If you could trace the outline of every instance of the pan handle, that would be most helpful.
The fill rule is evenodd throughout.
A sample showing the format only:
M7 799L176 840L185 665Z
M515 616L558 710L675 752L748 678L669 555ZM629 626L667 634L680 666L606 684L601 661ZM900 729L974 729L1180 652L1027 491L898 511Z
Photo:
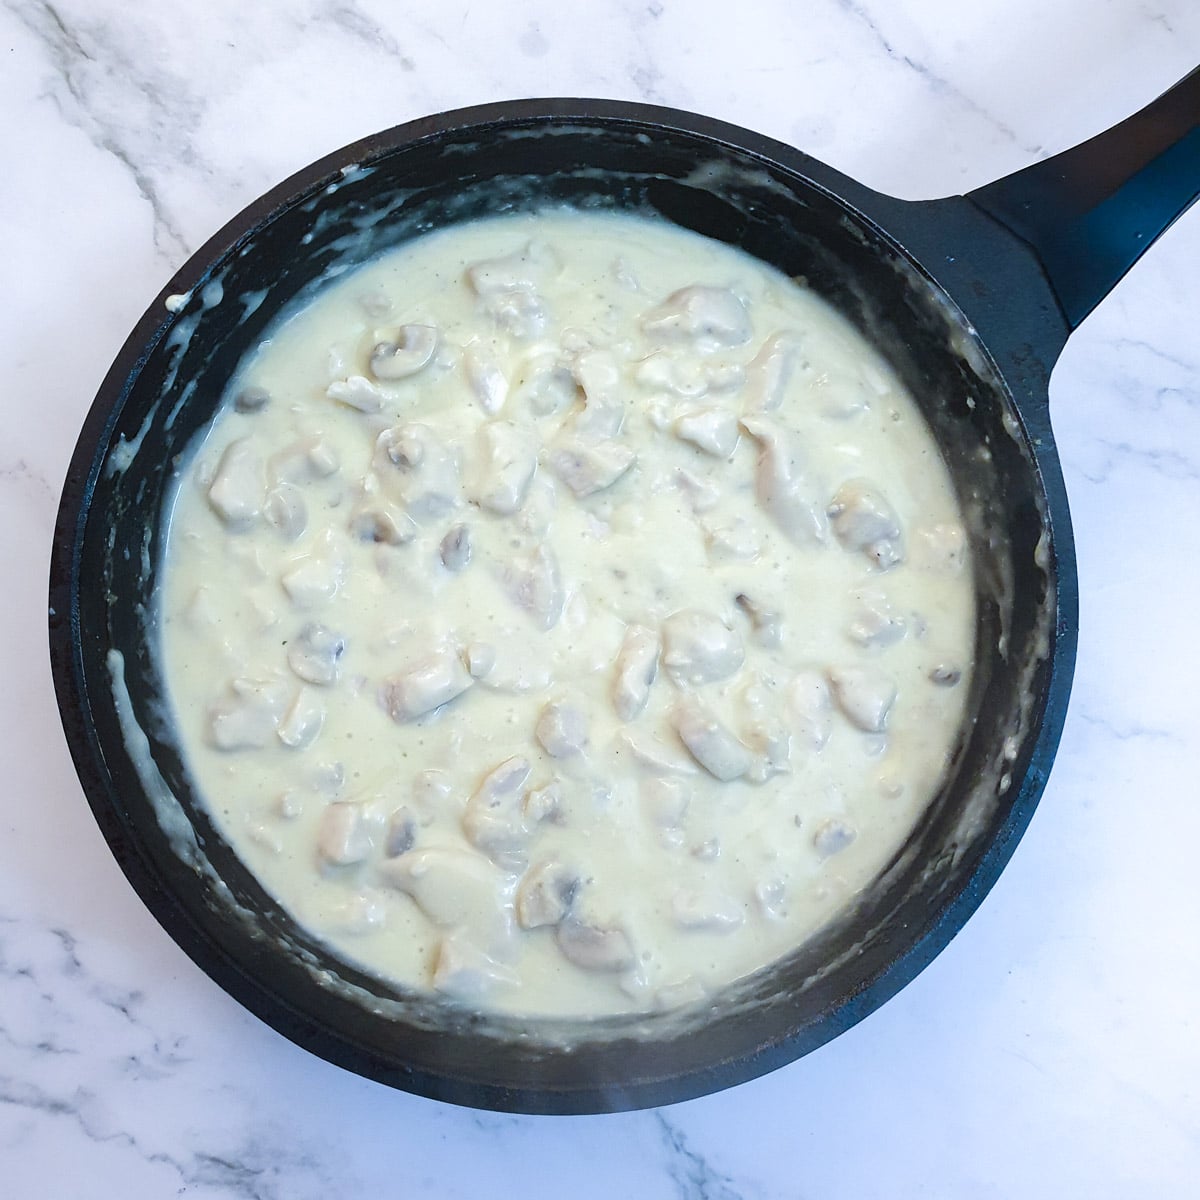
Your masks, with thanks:
M1041 262L1071 331L1075 329L1120 280L1144 252L1200 195L1200 71L1199 67L1165 93L1125 121L1075 147L969 193L967 198L1031 246Z

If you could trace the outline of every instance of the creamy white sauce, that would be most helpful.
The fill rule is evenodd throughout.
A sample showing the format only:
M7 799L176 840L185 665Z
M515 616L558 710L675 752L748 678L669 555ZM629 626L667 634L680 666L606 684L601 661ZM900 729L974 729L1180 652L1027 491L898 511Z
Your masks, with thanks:
M241 369L175 496L161 599L162 650L181 743L192 775L222 831L268 890L336 953L385 978L485 1008L529 1014L588 1015L674 1006L701 997L789 952L845 906L896 853L937 787L962 722L974 634L973 584L953 488L927 427L886 363L824 302L754 259L670 225L627 216L552 212L484 221L427 236L342 279L276 329Z

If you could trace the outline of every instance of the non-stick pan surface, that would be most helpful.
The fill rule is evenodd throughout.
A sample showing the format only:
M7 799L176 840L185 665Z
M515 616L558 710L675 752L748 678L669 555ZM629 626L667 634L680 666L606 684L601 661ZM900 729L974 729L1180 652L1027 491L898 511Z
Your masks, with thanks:
M719 122L651 106L595 101L528 101L464 110L409 124L353 145L304 170L236 217L181 269L134 329L100 389L75 450L60 508L51 568L49 644L63 725L86 795L117 860L153 915L211 977L274 1028L331 1062L401 1088L465 1105L528 1112L606 1111L672 1102L735 1084L803 1055L873 1011L924 967L964 923L1005 865L1041 794L1062 726L1075 650L1076 582L1067 508L1045 404L1048 373L1070 330L1195 194L1197 83L1195 75L1146 110L1157 134L1129 139L1121 130L965 198L912 204L877 195L791 148ZM210 420L231 371L281 308L315 291L322 281L430 228L495 212L551 203L645 211L740 247L804 280L846 313L889 358L921 403L952 472L967 519L976 569L980 617L971 711L950 775L916 832L851 913L784 962L693 1011L582 1023L487 1019L392 989L333 959L263 892L217 833L194 795L173 739L154 645L155 573L162 546L161 504L191 438ZM1165 199L1115 256L1092 257L1087 214L1140 186ZM1099 183L1073 159L1097 144L1122 160ZM1054 192L1054 180L1074 163L1082 177ZM1174 154L1174 185L1152 180Z

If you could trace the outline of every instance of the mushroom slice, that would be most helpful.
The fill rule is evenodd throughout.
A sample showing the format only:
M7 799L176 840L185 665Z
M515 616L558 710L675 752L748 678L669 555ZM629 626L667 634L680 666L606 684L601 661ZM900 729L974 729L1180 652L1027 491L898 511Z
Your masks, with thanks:
M624 721L632 721L645 709L648 700L650 689L656 678L661 642L657 634L644 626L634 624L628 627L616 660L616 672L612 689L613 704L618 716Z
M724 346L742 345L750 339L752 330L749 315L742 301L730 289L701 285L692 285L678 290L642 318L642 327L647 334L668 340L685 339L710 342Z
M270 404L271 398L269 391L261 386L252 385L241 389L234 399L234 408L238 413L249 414L261 412Z
M674 726L681 740L698 763L715 778L723 782L728 782L746 775L754 763L752 752L736 738L708 708L695 699L686 699L677 705L672 716Z
M827 509L833 531L838 540L846 549L864 553L884 570L904 560L904 554L900 526L895 513L883 495L868 480L852 479L841 485Z
M604 928L585 923L578 918L570 915L558 923L556 930L556 942L563 955L573 964L587 970L603 972L617 972L629 969L636 962L629 936L622 929L615 927Z
M750 621L757 641L762 645L771 648L777 648L782 642L782 617L779 612L763 605L758 601L744 592L739 592L735 597L735 603L746 615Z
M358 505L351 514L348 529L359 541L398 546L411 542L418 533L418 526L407 513L384 501L377 500Z
M469 564L472 550L469 528L462 523L452 527L444 536L439 546L439 552L441 560L446 569L453 572L461 571ZM472 670L472 675L477 673Z
M370 371L377 380L394 381L408 378L425 368L433 358L439 343L438 331L434 327L420 324L408 324L400 327L395 341L381 342L373 348L369 361Z
M389 816L385 835L384 852L387 857L396 857L411 850L416 840L418 824L416 816L407 806L401 806Z
M525 930L552 925L556 925L568 914L580 884L580 873L551 858L530 868L516 887L515 909L518 923Z
M376 475L385 492L396 500L417 523L443 517L460 504L459 462L455 450L438 438L432 429L419 423L407 423L383 431L377 439L372 464Z
M896 699L897 689L890 677L869 668L847 667L828 671L828 677L837 706L849 721L862 732L877 734L885 732L890 711Z
M485 777L468 802L462 818L462 826L467 839L478 849L499 865L509 869L522 866L528 834L525 826L522 802L524 787L532 768L527 759L516 756L504 761Z
M454 651L444 650L427 655L413 662L404 670L388 678L383 685L382 698L384 706L394 721L401 722L415 719L444 705L468 690L474 682Z
M755 490L759 504L791 541L800 546L815 546L826 542L828 525L825 512L815 501L813 485L806 475L801 454L794 443L794 437L767 418L756 416L742 418L741 426L759 445L756 469Z
M318 623L309 623L288 643L287 660L290 668L298 677L306 682L320 686L327 686L338 682L339 664L346 647L346 639Z
M482 450L476 481L470 496L484 508L499 515L506 516L516 512L523 504L537 464L537 451L532 439L516 425L507 421L495 421L482 426L479 437Z
M744 649L741 637L712 614L693 609L685 609L674 614L665 621L663 627L663 663L666 670L678 684L694 687L728 677L740 669L744 660Z

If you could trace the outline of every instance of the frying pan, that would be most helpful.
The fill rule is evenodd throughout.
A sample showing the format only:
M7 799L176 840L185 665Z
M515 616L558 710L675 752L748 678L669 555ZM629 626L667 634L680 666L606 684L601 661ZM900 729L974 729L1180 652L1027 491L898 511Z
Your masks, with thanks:
M556 1113L612 1111L674 1102L735 1084L800 1057L860 1020L911 980L966 922L1007 862L1041 795L1063 725L1077 640L1077 582L1067 503L1048 415L1047 378L1068 336L1154 239L1195 200L1200 182L1200 74L1194 73L1138 114L1089 142L962 197L910 203L876 193L788 146L715 120L655 106L592 100L531 100L474 107L416 121L354 144L306 168L239 214L181 268L135 327L103 382L77 443L59 509L49 582L51 663L66 737L93 814L126 876L167 932L217 983L278 1031L327 1060L387 1084L446 1101L498 1110ZM881 349L920 402L955 481L974 557L979 618L970 710L945 783L903 848L839 921L783 961L689 1010L583 1022L489 1018L390 987L334 959L266 895L216 831L195 795L173 738L154 638L156 572L165 533L160 510L190 441L212 416L228 376L282 308L312 295L324 281L424 231L478 216L551 204L647 212L742 248L804 281L840 309Z

